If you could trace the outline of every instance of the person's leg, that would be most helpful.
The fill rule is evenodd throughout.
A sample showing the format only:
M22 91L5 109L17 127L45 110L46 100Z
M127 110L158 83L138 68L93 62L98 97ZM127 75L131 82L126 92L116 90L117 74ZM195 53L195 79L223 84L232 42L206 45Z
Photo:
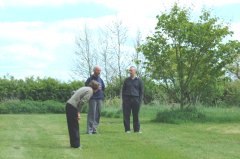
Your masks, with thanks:
M140 103L138 98L134 97L132 100L132 107L133 121L133 126L134 132L139 132L140 130L139 114L140 107Z
M67 119L68 129L70 140L70 146L76 148L78 148L80 145L80 139L79 128L79 124L77 118L78 113L76 108L75 108L69 104L67 104L66 107L66 113Z
M95 119L93 130L95 134L96 132L96 130L100 122L101 109L102 105L102 100L96 100L96 108L94 113L95 115L94 119Z
M125 132L130 131L130 118L131 110L131 106L130 102L128 98L125 98L123 101L123 120L124 124Z
M88 134L92 134L93 132L94 121L96 106L96 100L94 99L90 99L89 102L89 106L87 118L87 132Z

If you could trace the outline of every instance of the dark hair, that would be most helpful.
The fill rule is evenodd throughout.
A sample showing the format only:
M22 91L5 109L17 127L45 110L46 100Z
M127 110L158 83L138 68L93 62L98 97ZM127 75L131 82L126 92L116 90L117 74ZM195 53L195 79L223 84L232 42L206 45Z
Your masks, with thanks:
M99 82L98 82L95 80L91 80L89 84L89 85L93 90L97 90L99 87Z

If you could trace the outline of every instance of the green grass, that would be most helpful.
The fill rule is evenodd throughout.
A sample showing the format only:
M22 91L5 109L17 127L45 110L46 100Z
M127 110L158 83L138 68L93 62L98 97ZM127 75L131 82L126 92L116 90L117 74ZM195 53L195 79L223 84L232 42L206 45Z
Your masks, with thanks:
M133 133L129 134L124 133L122 118L101 118L101 123L99 127L99 134L95 135L89 135L85 134L86 130L86 114L82 114L82 118L80 122L81 142L83 146L82 150L70 148L65 115L63 114L46 114L16 115L12 114L6 115L0 115L0 158L3 159L65 159L75 158L86 159L171 159L238 159L240 155L240 122L227 122L221 123L217 122L197 123L167 124L150 122L158 112L152 107L141 109L141 120L142 134L137 134ZM239 112L239 109L234 110Z

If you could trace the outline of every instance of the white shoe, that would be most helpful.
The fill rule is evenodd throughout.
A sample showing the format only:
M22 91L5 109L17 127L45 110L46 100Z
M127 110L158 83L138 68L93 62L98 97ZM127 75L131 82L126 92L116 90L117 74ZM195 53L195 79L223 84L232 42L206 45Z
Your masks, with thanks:
M131 133L131 131L127 131L124 133Z
M138 131L134 133L138 133L141 134L143 132L140 131Z

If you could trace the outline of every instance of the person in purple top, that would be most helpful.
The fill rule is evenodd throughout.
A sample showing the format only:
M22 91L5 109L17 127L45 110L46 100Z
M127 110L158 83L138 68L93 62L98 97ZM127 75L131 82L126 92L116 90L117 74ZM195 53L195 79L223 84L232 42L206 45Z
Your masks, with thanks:
M104 94L105 86L103 81L100 77L101 69L99 66L95 66L93 70L93 74L86 80L85 85L88 85L90 81L94 80L98 82L99 84L99 90L94 93L93 94L89 101L89 106L87 118L87 134L97 134L97 128L99 124L100 120L100 116L101 110L102 102L104 98Z

